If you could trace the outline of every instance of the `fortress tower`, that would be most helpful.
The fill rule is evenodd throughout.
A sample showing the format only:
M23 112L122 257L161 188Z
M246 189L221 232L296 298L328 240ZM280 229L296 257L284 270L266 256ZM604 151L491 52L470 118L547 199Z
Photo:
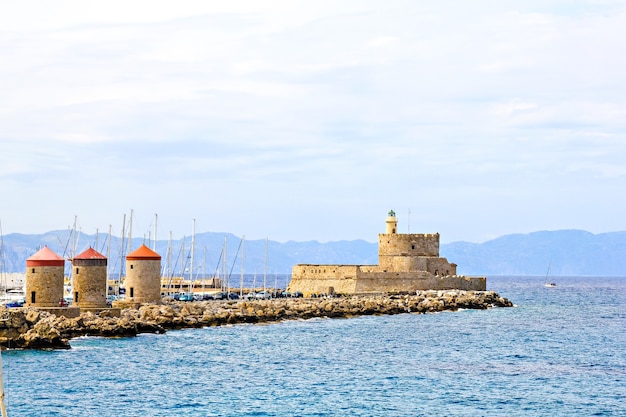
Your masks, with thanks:
M146 302L156 302L161 300L161 256L144 245L143 245L126 256L126 277L125 281L126 293L126 301L143 303Z
M378 265L387 271L426 271L433 275L456 275L456 264L448 263L446 259L440 257L439 252L440 237L439 233L431 234L397 234L397 221L393 209L389 214L386 221L386 233L378 235Z
M74 290L73 299L75 305L82 308L107 308L107 302L106 296L107 290L107 258L93 249L90 248L72 259L73 292Z
M26 282L25 286L26 306L41 307L59 307L63 299L65 260L51 250L46 245L43 248L26 260Z

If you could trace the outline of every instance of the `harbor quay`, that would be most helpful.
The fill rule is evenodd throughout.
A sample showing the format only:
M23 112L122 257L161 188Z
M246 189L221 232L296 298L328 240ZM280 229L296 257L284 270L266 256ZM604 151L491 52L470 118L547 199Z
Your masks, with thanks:
M123 309L118 317L106 310L81 312L78 317L68 317L32 307L0 309L0 347L12 349L68 349L72 338L83 336L130 337L143 333L163 333L171 329L196 328L247 323L268 323L299 319L309 319L318 317L335 318L346 318L367 315L418 314L465 309L487 309L493 307L510 307L514 304L492 291L438 290L426 290L408 294L378 294L320 298L187 302L164 300L158 303L144 303L134 307Z

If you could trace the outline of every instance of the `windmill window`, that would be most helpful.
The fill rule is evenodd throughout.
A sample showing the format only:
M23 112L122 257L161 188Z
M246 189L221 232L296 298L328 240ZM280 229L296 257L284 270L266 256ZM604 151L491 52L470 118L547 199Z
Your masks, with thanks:
M75 292L75 294L74 301L77 302L78 302L79 298L79 292Z
M79 268L76 268L76 274L79 274Z
M35 268L32 268L32 273L35 273Z
M36 303L36 293L37 292L33 291L31 293L31 303L34 304Z
M134 297L134 287L131 287L130 290L130 296L131 298Z
M133 269L133 264L131 264L130 267L130 269Z

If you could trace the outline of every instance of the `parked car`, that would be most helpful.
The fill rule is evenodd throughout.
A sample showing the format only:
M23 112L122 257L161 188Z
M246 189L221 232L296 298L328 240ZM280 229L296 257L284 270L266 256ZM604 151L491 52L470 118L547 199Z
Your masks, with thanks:
M110 308L112 306L112 302L117 301L117 296L115 295L108 295L107 298L107 304Z
M293 298L301 298L303 297L303 293L299 291L296 291L291 294L292 299Z
M266 291L260 291L262 292L258 292L255 296L256 299L271 299L272 297L270 292Z
M248 300L252 300L256 299L256 292L250 292L244 295L244 299Z
M234 292L230 292L228 295L228 299L232 300L236 300L239 299L239 294L238 294Z
M225 292L219 292L211 295L214 300L223 300L227 298L227 293Z
M184 293L180 295L179 300L180 301L194 301L194 298L192 294Z
M25 303L25 300L12 300L14 301L7 302L5 305L5 307L23 307Z

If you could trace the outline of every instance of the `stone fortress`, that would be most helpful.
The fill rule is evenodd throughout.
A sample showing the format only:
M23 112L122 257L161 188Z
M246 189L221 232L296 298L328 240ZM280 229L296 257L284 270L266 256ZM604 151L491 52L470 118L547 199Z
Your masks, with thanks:
M414 292L418 290L447 290L451 289L481 291L486 291L486 277L468 277L456 275L456 265L439 256L439 234L397 234L397 217L392 209L386 220L386 233L378 235L378 265L324 265L302 264L295 265L292 270L292 278L287 291L302 293L306 296L313 294L353 294L398 293Z

